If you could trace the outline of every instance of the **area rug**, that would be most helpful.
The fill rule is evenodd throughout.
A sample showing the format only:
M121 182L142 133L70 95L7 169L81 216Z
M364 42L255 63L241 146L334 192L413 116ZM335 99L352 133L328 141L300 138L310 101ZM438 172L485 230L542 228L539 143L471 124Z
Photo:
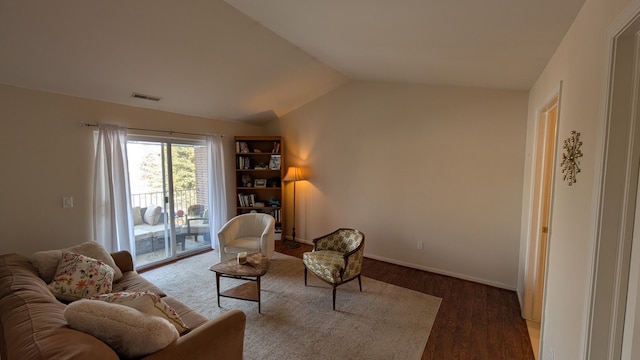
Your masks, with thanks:
M144 277L206 317L213 318L231 309L241 309L247 316L244 349L244 360L283 359L420 359L441 302L439 298L364 277L362 279L363 292L359 292L357 279L337 288L336 311L332 310L332 287L309 274L308 286L304 286L303 264L301 259L278 253L273 256L268 273L262 277L261 308L262 314L258 313L257 303L222 297L220 309L217 305L214 273L208 270L209 266L217 262L217 253L212 251L141 273ZM237 279L222 278L220 287L224 290L242 283Z

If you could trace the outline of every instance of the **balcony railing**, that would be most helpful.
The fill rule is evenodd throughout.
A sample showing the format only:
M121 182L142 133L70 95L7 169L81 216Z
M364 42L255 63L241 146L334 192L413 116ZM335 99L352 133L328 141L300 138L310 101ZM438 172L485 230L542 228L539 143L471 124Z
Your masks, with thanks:
M174 191L174 206L176 238L177 252L191 251L210 247L211 241L208 232L188 232L187 222L189 221L186 215L191 205L202 205L206 208L206 199L199 198L196 189L183 189ZM160 261L167 258L166 245L168 240L166 230L164 235L152 234L149 236L142 235L140 238L136 235L135 253L137 266L144 266L150 263ZM162 207L164 212L165 197L163 192L159 191L133 194L131 196L132 207L146 208L153 205ZM168 214L163 214L159 226L169 219ZM178 213L179 209L183 211L184 215Z
M186 213L189 206L196 204L204 204L207 202L205 201L198 200L196 188L192 189L188 189L176 190L174 193L174 211L182 210ZM132 207L138 207L145 208L151 205L155 205L164 207L165 199L164 193L160 191L156 192L152 192L133 194L131 196Z

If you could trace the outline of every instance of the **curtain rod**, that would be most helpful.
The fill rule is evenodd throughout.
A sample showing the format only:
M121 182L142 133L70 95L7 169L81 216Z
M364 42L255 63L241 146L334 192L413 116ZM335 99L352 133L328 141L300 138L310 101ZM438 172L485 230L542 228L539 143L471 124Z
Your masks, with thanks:
M198 136L217 135L224 137L224 134L210 134L194 133L177 131L167 130L158 130L154 129L138 128L126 127L124 128L128 130L147 131L154 132L171 134L190 135ZM92 127L99 127L100 124L97 123L95 124L83 122L79 122L81 126Z

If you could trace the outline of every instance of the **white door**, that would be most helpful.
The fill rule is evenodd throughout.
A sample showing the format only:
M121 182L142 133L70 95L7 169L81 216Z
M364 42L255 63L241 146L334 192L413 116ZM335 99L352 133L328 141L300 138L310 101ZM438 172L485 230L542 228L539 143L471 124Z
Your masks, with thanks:
M548 243L550 224L550 213L556 142L558 107L558 96L556 95L550 102L543 107L538 116L538 126L536 138L535 165L532 208L530 226L529 244L524 294L523 317L534 322L541 322Z

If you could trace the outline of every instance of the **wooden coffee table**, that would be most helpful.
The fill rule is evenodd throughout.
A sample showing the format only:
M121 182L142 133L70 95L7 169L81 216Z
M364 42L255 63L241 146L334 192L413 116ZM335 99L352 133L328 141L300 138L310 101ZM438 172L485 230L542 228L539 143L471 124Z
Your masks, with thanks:
M216 283L218 307L220 307L220 297L226 297L257 302L259 313L261 313L260 300L260 278L267 272L269 265L269 259L261 253L255 253L247 256L247 263L242 265L238 264L236 259L225 261L212 266L208 269L216 273ZM240 279L250 281L222 292L220 290L220 277Z

